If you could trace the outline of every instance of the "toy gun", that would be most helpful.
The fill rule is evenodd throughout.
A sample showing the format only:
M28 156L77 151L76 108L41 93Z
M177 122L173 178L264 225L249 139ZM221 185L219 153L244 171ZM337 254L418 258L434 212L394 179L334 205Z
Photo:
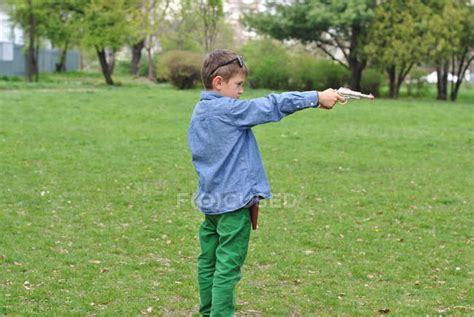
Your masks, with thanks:
M253 205L249 208L250 210L250 216L252 228L254 230L256 230L258 227L257 223L258 219L259 208L259 204L257 201L257 203Z
M371 94L363 94L359 92L355 91L353 91L347 88L341 87L336 92L346 100L343 101L339 103L344 104L346 104L348 100L348 99L352 98L353 99L359 99L363 98L365 99L369 99L373 100L375 97Z

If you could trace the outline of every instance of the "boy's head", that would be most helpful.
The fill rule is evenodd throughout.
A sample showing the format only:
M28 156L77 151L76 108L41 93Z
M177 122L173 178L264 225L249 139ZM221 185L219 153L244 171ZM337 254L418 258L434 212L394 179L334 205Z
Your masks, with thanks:
M241 57L229 50L223 49L217 49L206 55L203 64L201 74L203 83L206 89L216 91L226 96L238 99L243 92L243 85L248 72L248 70Z

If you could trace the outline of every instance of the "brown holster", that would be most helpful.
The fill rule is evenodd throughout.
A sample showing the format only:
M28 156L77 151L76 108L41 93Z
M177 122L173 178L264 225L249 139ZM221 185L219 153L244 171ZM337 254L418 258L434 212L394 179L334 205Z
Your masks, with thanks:
M257 203L251 206L250 205L249 211L250 209L250 218L252 226L252 229L255 230L258 228L258 223L257 225L258 217L259 208L259 204L257 201Z

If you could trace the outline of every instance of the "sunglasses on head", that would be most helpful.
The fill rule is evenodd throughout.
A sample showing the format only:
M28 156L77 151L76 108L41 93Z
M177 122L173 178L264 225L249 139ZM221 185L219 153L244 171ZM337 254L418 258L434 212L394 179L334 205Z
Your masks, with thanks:
M237 61L239 65L241 68L244 67L244 62L242 57L241 56L237 56L237 57L231 60L216 67L210 74L211 75L218 69L221 67L228 65L236 61Z

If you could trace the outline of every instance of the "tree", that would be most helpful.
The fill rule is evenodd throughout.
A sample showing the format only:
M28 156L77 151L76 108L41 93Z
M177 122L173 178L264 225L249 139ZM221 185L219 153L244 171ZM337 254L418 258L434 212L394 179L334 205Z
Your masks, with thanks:
M432 32L430 39L430 45L429 64L433 65L436 69L437 75L437 99L442 100L448 100L448 96L452 101L456 100L460 88L466 72L474 58L474 21L472 18L474 14L474 6L468 2L463 0L424 0L432 9L432 14L429 25ZM450 87L448 84L448 73L454 75ZM448 87L451 90L448 95Z
M138 76L139 74L139 68L141 57L142 51L145 45L145 38L144 38L137 40L134 44L133 43L131 48L132 50L131 71L131 75Z
M199 52L203 52L203 43L202 20L195 12L199 11L198 2L189 0L181 0L178 5L172 6L167 19L165 27L166 29L161 37L161 42L162 46L165 51L176 50L185 50Z
M50 0L38 3L42 11L48 17L43 21L43 25L45 37L49 39L54 47L60 48L61 52L59 61L56 65L56 72L62 72L66 71L66 58L68 48L73 45L78 44L80 24L81 17L84 15L84 8L88 0Z
M448 100L448 75L450 71L450 61L459 49L460 43L460 35L462 31L464 21L463 21L455 1L451 0L426 0L432 11L429 21L429 27L431 33L428 39L430 43L429 46L429 64L435 66L437 74L437 100Z
M136 5L132 20L135 24L134 28L136 31L134 35L135 39L132 46L132 74L138 75L138 70L141 57L141 52L144 47L147 51L148 63L148 79L152 81L156 81L154 71L155 66L153 61L152 50L156 47L158 37L162 31L161 29L167 13L170 4L170 0L140 0Z
M288 4L272 3L267 13L248 14L244 19L244 23L260 32L267 34L277 39L284 40L291 39L298 40L304 43L313 43L332 59L351 70L351 88L359 91L363 71L367 64L367 58L363 48L369 41L368 35L372 22L377 1L371 0L350 0L340 1L318 0L303 0L299 1L292 1ZM342 59L336 55L337 50L342 51Z
M171 5L167 12L166 18L161 25L160 40L161 47L164 51L177 50L184 50L197 52L201 53L215 48L217 45L221 47L233 47L233 31L230 25L226 24L224 19L221 18L217 19L215 27L213 27L213 31L205 32L205 22L202 15L198 12L201 12L200 1L185 0L181 0ZM211 35L209 34L214 33L211 40L209 36L206 40L206 34Z
M133 23L130 22L131 18L130 14L131 6L130 2L126 0L90 0L85 9L82 24L83 27L81 31L83 35L84 42L89 46L94 47L100 62L101 69L107 84L112 86L114 83L112 77L114 62L113 54L126 43L132 33Z
M220 20L223 15L223 9L222 0L200 0L199 5L199 11L203 22L204 44L204 48L207 53L214 48L214 44L218 33L218 29L217 26Z
M452 81L450 97L451 102L457 100L458 93L467 70L474 59L474 6L470 5L470 6L465 2L460 2L460 13L458 18L462 25L459 35L459 45L452 56L452 72L457 78L456 82Z
M132 34L129 40L131 44L131 51L132 55L131 60L131 74L135 76L139 76L139 68L141 57L142 51L145 45L145 36L141 30L143 25L142 12L144 8L144 0L136 2L132 10L132 20L135 24L134 29L137 31Z
M160 33L160 28L163 21L165 17L170 1L168 0L158 1L160 0L147 0L149 6L145 8L147 13L144 16L146 28L145 26L145 48L147 52L148 64L148 79L152 81L156 81L154 59L153 61L152 51L157 43L157 39Z
M38 56L40 39L43 34L42 26L46 18L46 16L42 10L41 3L33 0L9 0L7 2L11 17L14 23L19 24L25 32L27 39L26 46L27 50L26 55L26 77L27 81L32 82L33 80L38 81Z
M415 64L420 62L428 53L427 33L429 32L428 23L430 12L429 8L418 0L393 0L391 1L386 1L376 8L374 22L369 34L372 41L364 48L368 55L371 56L371 61L377 64L387 72L389 79L389 96L392 98L398 98L400 88L405 78Z
M431 39L431 52L430 57L436 68L437 76L437 99L442 100L448 100L448 95L451 101L455 101L466 72L474 58L474 22L472 18L474 11L474 6L462 0L428 0L433 9L433 13L430 26L434 31L435 35ZM448 93L448 73L455 75L451 82L449 96Z

